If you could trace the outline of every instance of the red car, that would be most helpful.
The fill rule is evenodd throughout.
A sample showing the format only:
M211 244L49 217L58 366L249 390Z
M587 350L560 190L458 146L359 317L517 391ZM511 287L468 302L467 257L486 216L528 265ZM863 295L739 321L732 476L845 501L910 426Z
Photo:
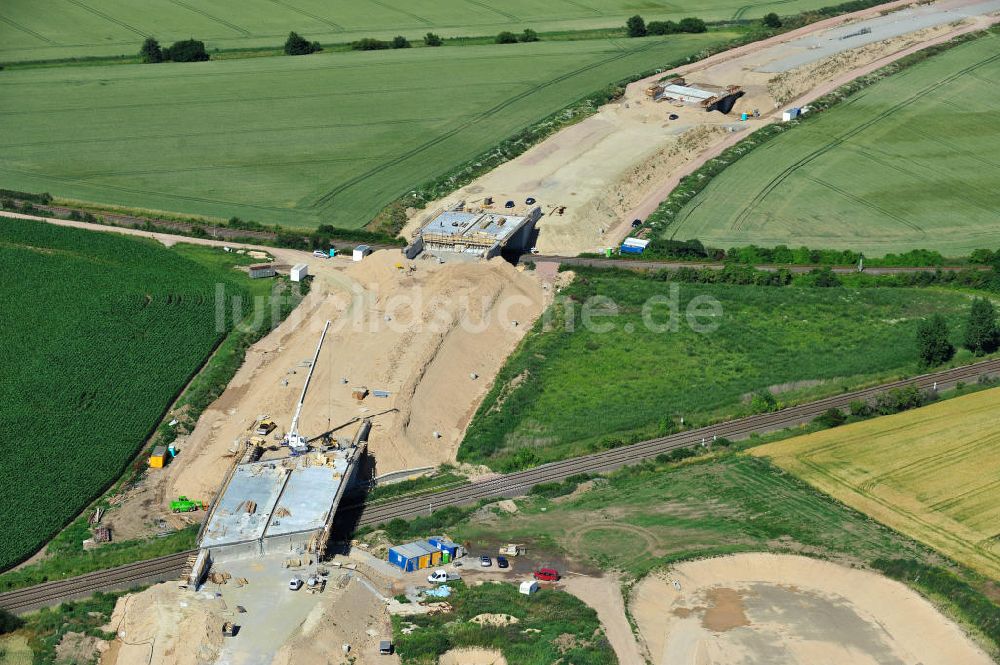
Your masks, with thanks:
M549 568L541 568L533 573L534 578L539 581L553 582L559 580L560 576L557 570Z

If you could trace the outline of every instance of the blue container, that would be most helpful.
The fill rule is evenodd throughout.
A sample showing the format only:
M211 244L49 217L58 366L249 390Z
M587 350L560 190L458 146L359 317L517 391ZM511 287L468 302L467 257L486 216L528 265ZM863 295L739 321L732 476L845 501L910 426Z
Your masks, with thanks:
M337 252L336 248L331 247L329 250L329 256L331 257L335 257Z
M748 118L748 113L745 113L745 112L741 114L741 121L746 121Z
M624 254L642 254L644 248L637 246L625 245L621 245L620 252Z

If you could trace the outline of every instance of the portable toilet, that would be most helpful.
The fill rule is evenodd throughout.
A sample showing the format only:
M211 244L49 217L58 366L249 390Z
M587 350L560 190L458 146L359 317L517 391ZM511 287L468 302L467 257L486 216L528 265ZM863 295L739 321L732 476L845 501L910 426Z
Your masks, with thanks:
M748 113L744 112L742 113L741 114L741 121L747 121L748 119Z
M612 258L613 252L613 248L609 247L604 250L606 259L607 258Z
M330 247L329 250L329 256L331 257L335 257L337 253L337 251L335 247Z
M531 595L539 590L539 586L536 580L532 580L522 581L519 587L519 593L526 595Z
M166 456L167 452L165 446L156 446L149 458L148 462L149 468L163 468L166 463Z

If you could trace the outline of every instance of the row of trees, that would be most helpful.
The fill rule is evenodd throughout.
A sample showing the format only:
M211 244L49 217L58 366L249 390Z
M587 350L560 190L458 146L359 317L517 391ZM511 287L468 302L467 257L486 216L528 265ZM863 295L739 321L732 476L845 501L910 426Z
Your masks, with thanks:
M529 28L527 28L519 35L514 34L513 32L507 31L500 32L494 41L498 44L508 44L522 42L522 43L539 41L539 37L536 31Z
M162 48L155 38L149 37L144 42L139 53L141 63L158 63L170 61L175 62L195 62L206 61L210 59L203 42L193 39L179 41L167 48Z
M641 37L649 35L662 35L680 33L703 33L707 31L707 24L699 18L690 17L682 19L678 22L670 21L651 21L648 25L640 15L634 15L627 20L626 29L629 37Z
M1000 347L1000 330L997 325L996 314L993 304L985 298L977 298L973 302L964 333L963 346L978 356L994 352ZM917 336L918 352L922 363L928 366L939 365L951 359L955 353L955 348L951 342L947 322L942 315L936 314L918 325Z

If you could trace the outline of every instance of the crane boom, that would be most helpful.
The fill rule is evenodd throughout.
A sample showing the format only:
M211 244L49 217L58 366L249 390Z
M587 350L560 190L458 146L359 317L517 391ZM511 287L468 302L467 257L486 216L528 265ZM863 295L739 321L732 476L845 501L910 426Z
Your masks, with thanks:
M299 452L304 451L307 447L308 439L300 435L298 431L298 425L308 388L319 357L320 351L331 323L328 319L325 324L318 343L304 384L302 390L299 401L286 438L286 442L294 451Z

